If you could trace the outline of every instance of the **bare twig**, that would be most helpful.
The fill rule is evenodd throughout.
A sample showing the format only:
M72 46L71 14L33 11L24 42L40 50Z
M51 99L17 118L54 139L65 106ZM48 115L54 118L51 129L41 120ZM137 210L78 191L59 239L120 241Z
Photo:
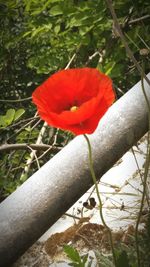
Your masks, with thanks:
M28 173L33 160L35 156L36 151L35 149L33 153L33 150L30 154L30 158L28 159L26 164L27 164L24 169L24 170L21 175L21 177ZM36 145L40 145L42 141L43 136L45 133L47 127L47 123L45 121L39 133L36 143Z
M68 69L76 56L76 54L75 52L66 66L65 69Z
M29 121L30 122L31 120L31 122L40 118L39 116L35 116L37 117L33 117L22 120L20 120L16 123L12 124L8 126L4 129L3 130L12 128L17 126L21 124Z
M144 186L143 176L140 168L138 162L136 155L133 148L131 148L131 150L135 160L138 172L143 186ZM146 198L148 206L149 204L149 199L148 192L148 188L147 188L146 189ZM146 186L147 187L147 184Z
M32 120L31 120L19 129L13 134L5 140L8 142L11 138L13 138L15 136L28 126L36 119L37 113L35 115L35 119L34 116Z
M149 51L150 49L150 48L141 36L137 33L137 35L141 41L142 43L143 41L143 43Z
M150 15L144 15L146 16L142 16L142 17L131 20L128 22L129 25L132 24L142 21L146 19L150 18Z
M52 146L51 144L51 146L46 144L31 144L21 143L19 144L5 144L0 146L0 151L4 151L17 150L26 149L24 150L28 149L28 147L32 148L34 150L38 150L47 151L48 149L52 149L53 152L56 152L61 150L61 147Z
M88 59L85 64L86 67L95 57L99 56L99 62L102 62L103 60L103 55L104 57L103 53L104 55L103 51L95 51L92 55L88 57Z
M17 103L31 100L33 98L31 97L27 97L29 98L19 99L12 100L8 99L9 100L5 99L6 100L2 99L0 101L1 102L8 103L6 102L13 103Z
M28 145L27 147L31 150L34 155L37 165L38 169L40 169L40 166L39 161L36 154L36 150L34 150Z

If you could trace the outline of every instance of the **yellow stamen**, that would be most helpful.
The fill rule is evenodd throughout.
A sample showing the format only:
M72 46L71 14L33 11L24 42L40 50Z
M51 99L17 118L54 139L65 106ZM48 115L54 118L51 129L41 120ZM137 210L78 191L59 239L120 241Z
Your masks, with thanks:
M77 106L72 106L70 109L71 112L75 112L78 108Z

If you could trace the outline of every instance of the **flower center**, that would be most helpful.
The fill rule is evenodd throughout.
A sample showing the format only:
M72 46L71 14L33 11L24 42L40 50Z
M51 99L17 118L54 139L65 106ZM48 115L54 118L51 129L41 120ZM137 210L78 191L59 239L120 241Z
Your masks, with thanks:
M72 106L70 109L71 112L75 112L78 108L77 106Z

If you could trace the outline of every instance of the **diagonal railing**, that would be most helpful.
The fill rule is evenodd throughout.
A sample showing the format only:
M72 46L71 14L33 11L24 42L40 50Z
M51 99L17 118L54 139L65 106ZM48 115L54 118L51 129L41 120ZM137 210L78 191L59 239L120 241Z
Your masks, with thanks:
M11 264L21 255L52 225L91 187L92 181L88 165L88 151L86 142L83 136L78 136L34 174L28 180L6 199L0 205L0 267L5 267ZM111 107L102 119L95 133L89 136L92 148L95 172L98 179L113 166L116 161L122 157L148 130L148 111L146 102L142 91L141 80ZM150 100L150 87L146 81L144 81L144 86L149 102ZM147 76L150 78L150 74Z

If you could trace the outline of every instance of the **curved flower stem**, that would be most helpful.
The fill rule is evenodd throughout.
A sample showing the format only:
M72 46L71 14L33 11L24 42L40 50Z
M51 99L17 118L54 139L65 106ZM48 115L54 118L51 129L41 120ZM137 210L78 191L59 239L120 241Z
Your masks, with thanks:
M100 217L102 221L103 224L107 230L109 235L111 248L113 256L113 258L115 266L117 266L117 264L115 252L113 241L111 230L106 223L104 217L103 218L102 206L102 202L99 191L96 178L95 172L93 166L92 154L92 150L90 142L88 137L86 136L88 135L84 135L84 136L86 140L88 145L89 157L89 164L90 170L94 185L95 185L96 192L98 199L99 203L99 207Z

